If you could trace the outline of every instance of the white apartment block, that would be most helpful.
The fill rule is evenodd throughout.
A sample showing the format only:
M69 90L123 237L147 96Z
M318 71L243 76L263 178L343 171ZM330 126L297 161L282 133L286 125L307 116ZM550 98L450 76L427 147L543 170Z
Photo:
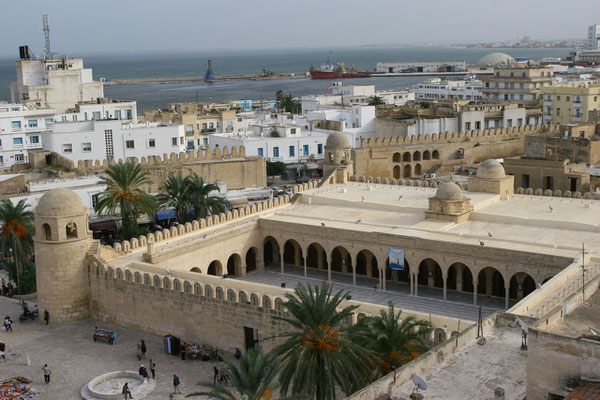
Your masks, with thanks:
M313 132L304 130L301 125L277 124L257 124L245 133L238 133L230 135L222 134L212 134L209 138L210 149L228 147L228 148L244 146L248 156L260 156L271 162L278 161L288 164L295 164L323 159L324 149L328 134L323 132Z
M317 110L312 111L305 113L310 129L316 129L333 130L345 133L371 133L375 131L375 106L354 105L349 107L338 107L334 106L326 107L321 107Z
M590 50L600 50L600 25L598 24L588 25L587 49Z
M331 94L321 95L314 95L304 96L300 99L303 113L305 114L310 111L314 111L329 106L339 106L368 105L372 97L377 96L382 98L386 104L392 104L398 106L405 105L407 102L415 99L414 93L404 90L395 90L381 91L375 92L375 85L344 85L340 82L334 82L331 88Z
M178 125L163 123L155 123L137 124L115 120L94 120L79 122L58 122L53 124L50 130L42 133L43 147L47 150L58 153L71 160L76 164L80 161L86 161L93 162L106 160L110 161L135 157L139 159L143 157L158 156L162 157L166 154L186 152L185 134L183 125Z
M442 72L448 72L466 70L466 65L465 61L446 61L444 62L378 62L376 65L376 72L383 73L397 73Z
M495 101L507 101L523 103L534 103L541 99L541 88L545 86L550 86L553 81L553 69L550 67L525 67L513 66L509 67L495 67L493 76L485 76L481 78L483 83L482 92L488 100Z
M436 78L414 85L411 89L416 100L428 100L449 99L464 100L479 101L483 99L483 95L481 91L482 87L482 82L476 79L470 80L449 80Z
M20 103L32 108L53 108L59 113L63 113L77 104L83 102L92 101L104 97L102 82L92 80L92 69L84 68L82 59L63 58L59 59L38 60L22 59L16 62L17 82L9 84L12 103Z

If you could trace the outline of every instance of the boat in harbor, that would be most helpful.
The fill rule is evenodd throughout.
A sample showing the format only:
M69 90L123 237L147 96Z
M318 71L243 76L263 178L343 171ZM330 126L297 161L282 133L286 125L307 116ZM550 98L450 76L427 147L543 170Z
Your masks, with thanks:
M371 73L362 71L357 71L354 65L349 69L345 68L343 61L342 63L332 64L326 63L321 65L320 69L316 69L312 66L309 71L312 79L334 79L357 78L367 78L371 77Z

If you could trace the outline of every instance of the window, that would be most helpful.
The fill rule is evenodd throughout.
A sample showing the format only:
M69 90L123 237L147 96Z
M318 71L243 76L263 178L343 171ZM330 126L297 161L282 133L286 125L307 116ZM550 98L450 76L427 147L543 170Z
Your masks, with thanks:
M323 144L317 144L317 153L319 154L323 154Z
M22 146L23 144L23 138L13 138L13 145L18 146Z
M273 156L275 157L279 157L279 147L274 147L273 150Z
M291 145L290 147L289 145L289 155L290 157L295 156L295 146Z
M72 153L72 144L63 144L63 153Z
M475 128L476 130L480 130L481 128L481 123L480 121L476 121L475 124Z
M53 118L47 118L46 117L45 122L46 125L51 124L54 122Z
M29 138L30 144L39 144L39 136L32 136Z
M92 205L95 210L95 208L98 202L98 199L99 193L98 193L91 195L92 199Z
M544 179L544 190L548 189L553 190L554 190L553 183L553 177L551 176L546 176Z
M74 114L72 118L72 119L75 123L78 119L78 118L77 114Z
M180 137L179 139L180 145L183 145L184 143L184 137Z
M557 108L556 111L556 115L559 116L560 116L560 108Z
M172 146L177 146L178 144L178 139L177 137L173 137L172 140Z
M25 161L24 156L23 154L15 154L15 163L23 163Z
M291 128L290 131L291 134L296 134L296 128Z
M522 177L522 185L520 185L524 188L528 188L530 184L530 176L527 174L523 174Z
M106 111L105 114L105 118L108 119L109 119L109 111Z
M561 96L559 96L561 95L557 96L557 100L560 101L561 100Z
M594 100L592 101L597 102L597 96L594 96Z
M188 124L185 129L186 131L186 135L189 136L193 136L194 134L194 129L193 124Z
M90 152L92 151L92 147L90 142L85 142L87 143L82 143L82 152Z
M30 128L34 128L38 127L38 120L28 120L28 127Z
M133 149L135 148L134 141L135 140L126 140L126 148L129 149Z
M521 118L520 117L517 121L517 126L522 126L523 124L523 119Z
M263 148L258 148L257 151L258 156L261 156L262 158L263 154Z
M62 122L66 122L67 120L67 116L63 115L61 118L61 120Z
M204 146L208 146L208 138L203 138L203 144Z
M570 100L570 96L567 96L566 99L567 102L571 101Z
M3 156L0 156L0 165L3 165Z
M86 112L84 112L84 120L87 121L88 119L88 113Z
M508 119L507 122L507 127L512 127L513 122L512 119Z
M465 130L469 131L470 129L471 131L471 122L466 122L465 125Z
M121 115L121 110L115 110L114 116L116 117L114 118L120 120L122 118Z
M191 139L187 141L187 150L194 150L195 148L194 141L195 140Z
M150 148L154 148L156 147L155 143L155 139L148 139L148 147Z
M526 73L524 72L522 72L522 77L526 77Z
M309 145L303 145L303 155L308 156L309 154Z
M12 121L12 129L21 129L21 122L19 121Z
M94 112L92 113L93 115L92 119L95 120L99 120L101 117L101 113L99 112Z
M484 121L484 125L485 129L489 129L489 121Z

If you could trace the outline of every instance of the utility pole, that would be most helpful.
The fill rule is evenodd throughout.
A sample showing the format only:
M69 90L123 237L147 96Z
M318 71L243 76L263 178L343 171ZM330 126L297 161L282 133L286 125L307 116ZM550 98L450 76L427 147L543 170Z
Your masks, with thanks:
M584 243L582 243L582 266L581 264L582 270L582 302L586 301L585 300L585 252Z

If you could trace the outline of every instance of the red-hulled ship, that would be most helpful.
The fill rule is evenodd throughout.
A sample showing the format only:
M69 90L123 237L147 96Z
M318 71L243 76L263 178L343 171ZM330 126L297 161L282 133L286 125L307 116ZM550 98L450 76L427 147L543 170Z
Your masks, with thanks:
M371 77L371 73L367 72L357 71L353 65L351 69L346 69L343 63L339 63L335 65L331 64L322 64L319 70L311 67L309 71L311 75L312 79L333 79L356 78L367 78Z

